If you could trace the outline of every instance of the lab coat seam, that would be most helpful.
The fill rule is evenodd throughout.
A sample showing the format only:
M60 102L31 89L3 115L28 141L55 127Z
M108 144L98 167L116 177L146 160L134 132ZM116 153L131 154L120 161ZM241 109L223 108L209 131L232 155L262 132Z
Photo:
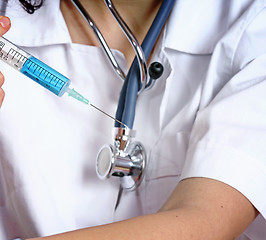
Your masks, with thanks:
M160 106L158 106L160 110L159 113L159 125L160 133L162 132L163 128L163 120L166 108L166 99L168 96L168 94L169 90L166 90L170 87L167 88L167 83L173 74L173 70L171 61L169 56L165 50L165 46L163 45L164 39L160 40L162 41L159 41L156 47L156 55L153 57L157 58L158 57L163 63L164 67L164 71L162 76L158 79L155 81L160 81L161 84L163 80L164 82L164 90L161 102L160 101ZM161 46L161 49L158 47Z
M181 176L181 172L183 171L180 171L175 174L173 173L162 175L156 176L152 176L147 178L147 182L155 180L157 180L169 178L177 178L177 179ZM168 169L170 168L166 169L166 170L170 170Z
M224 37L217 44L213 53L212 59L210 63L210 67L215 58L215 53L223 48L224 56L224 58L228 60L224 62L226 68L223 68L224 74L226 69L227 71L226 75L223 77L227 79L223 84L224 87L227 82L229 82L234 74L234 65L235 55L240 42L242 38L244 33L249 25L264 8L266 3L259 2L255 2L254 7L243 13L239 20L235 23ZM212 99L208 99L208 102L203 104L204 101L203 96L204 92L202 90L201 101L200 99L199 109L202 109L210 105L210 104L215 98L219 92L217 92L213 95ZM222 85L221 88L222 90Z
M184 163L184 162L181 160L186 158L185 157L183 158L183 154L187 155L185 150L183 153L178 153L182 155L177 157L175 156L168 157L170 156L165 156L165 152L157 151L158 147L158 146L162 146L162 142L166 141L165 140L165 132L161 132L161 133L155 143L150 149L149 154L149 173L147 173L147 179L149 180L163 178L169 176L180 176L181 174ZM176 146L179 147L181 143L182 144L187 146L190 133L189 131L178 131L173 133L174 138L176 139L179 137L183 138L177 141L178 145ZM151 161L156 163L152 165ZM155 171L159 169L159 173Z
M237 39L236 44L233 51L231 61L231 65L232 73L240 71L239 70L235 65L235 60L238 48L239 48L240 43L243 38L244 34L247 30L250 25L263 10L265 10L265 2L262 7L260 5L256 7L260 10L254 9L257 10L255 15L250 19L247 19L250 21L246 22L244 20L243 24L244 26L241 32L241 34L237 35Z

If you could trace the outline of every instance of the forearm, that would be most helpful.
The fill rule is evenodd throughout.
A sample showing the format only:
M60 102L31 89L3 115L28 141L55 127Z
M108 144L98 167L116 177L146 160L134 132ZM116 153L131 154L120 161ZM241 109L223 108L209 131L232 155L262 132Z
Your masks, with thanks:
M196 239L204 239L206 240L211 239L213 240L213 233L209 232L210 227L207 220L207 216L203 217L203 213L195 209L182 209L178 210L173 210L135 218L119 222L92 228L88 228L67 233L44 238L48 240L84 240L95 239L104 240L116 238L120 240L128 240L132 239L147 240L182 239L186 240L187 239L191 240ZM225 239L224 237L219 239Z
M256 210L248 200L239 192L233 188L221 182L215 180L200 178L194 178L185 180L179 183L172 195L163 208L161 212L151 215L143 216L107 225L79 230L55 236L44 238L47 240L104 240L116 238L120 240L133 240L137 239L142 240L167 240L171 239L186 240L194 240L198 239L211 240L221 240L236 239L248 226L255 218L258 214Z

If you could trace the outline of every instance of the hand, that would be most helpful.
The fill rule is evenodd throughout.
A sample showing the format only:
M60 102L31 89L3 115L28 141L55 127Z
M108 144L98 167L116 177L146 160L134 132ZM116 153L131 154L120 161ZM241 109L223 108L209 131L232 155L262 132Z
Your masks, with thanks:
M0 36L1 36L7 32L10 29L11 25L10 20L9 18L4 16L0 16ZM3 88L2 90L2 86L4 82L4 77L2 73L0 71L0 107L1 107L5 94Z
M4 82L4 77L2 73L0 71L0 108L4 99L5 93L3 89L2 90L2 86Z

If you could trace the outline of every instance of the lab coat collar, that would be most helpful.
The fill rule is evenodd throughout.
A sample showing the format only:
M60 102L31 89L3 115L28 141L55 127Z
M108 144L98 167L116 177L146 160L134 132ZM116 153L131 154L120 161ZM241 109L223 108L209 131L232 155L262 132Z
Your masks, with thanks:
M21 6L18 1L9 1L6 11L6 16L10 17L12 26L9 32L4 36L8 39L14 43L20 46L29 47L35 47L54 44L68 43L72 41L71 40L69 33L60 9L60 0L45 0L43 6L39 9L33 14L28 14Z
M222 17L219 13L224 12L222 13L226 14L226 10L221 12L221 8L225 8L230 4L223 4L223 0L212 1L206 0L197 1L191 0L177 0L170 16L168 22L166 26L166 36L164 44L166 48L168 48L179 51L194 54L208 54L212 53L217 42L224 34L228 27L226 22L221 21ZM205 12L207 13L205 15L201 14Z
M219 8L223 7L221 3L222 0L213 1L205 0L200 1L184 0L177 0L165 29L166 32L164 42L164 47L193 54L208 54L212 53L216 43L226 30L227 26L220 21L221 17L217 13ZM71 43L70 35L60 9L60 0L45 0L44 5L33 14L28 14L21 6L18 1L9 1L6 11L6 15L11 18L12 27L6 35L6 37L17 45L26 47L28 46L35 47L54 44ZM202 8L206 11L214 13L213 14L199 15L198 12L202 13ZM217 35L217 27L219 30Z

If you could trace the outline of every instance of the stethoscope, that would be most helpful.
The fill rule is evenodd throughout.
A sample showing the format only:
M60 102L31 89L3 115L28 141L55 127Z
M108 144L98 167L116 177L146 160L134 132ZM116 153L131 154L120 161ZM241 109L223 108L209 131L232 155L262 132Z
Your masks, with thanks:
M113 176L120 178L120 188L129 191L135 190L140 184L143 178L146 166L146 152L144 146L139 142L133 140L136 133L133 129L133 125L135 116L135 111L138 95L153 85L154 81L160 77L163 72L163 68L162 64L155 62L150 65L148 70L146 62L167 19L173 7L175 0L164 0L141 46L132 32L116 10L111 0L105 0L106 5L116 20L131 44L135 51L136 56L131 66L127 75L125 75L113 55L104 38L94 22L78 0L71 0L84 18L92 28L109 60L116 72L124 81L120 95L115 119L114 136L114 143L105 145L101 148L97 156L96 167L96 171L99 178L103 180ZM149 74L149 81L147 80Z

